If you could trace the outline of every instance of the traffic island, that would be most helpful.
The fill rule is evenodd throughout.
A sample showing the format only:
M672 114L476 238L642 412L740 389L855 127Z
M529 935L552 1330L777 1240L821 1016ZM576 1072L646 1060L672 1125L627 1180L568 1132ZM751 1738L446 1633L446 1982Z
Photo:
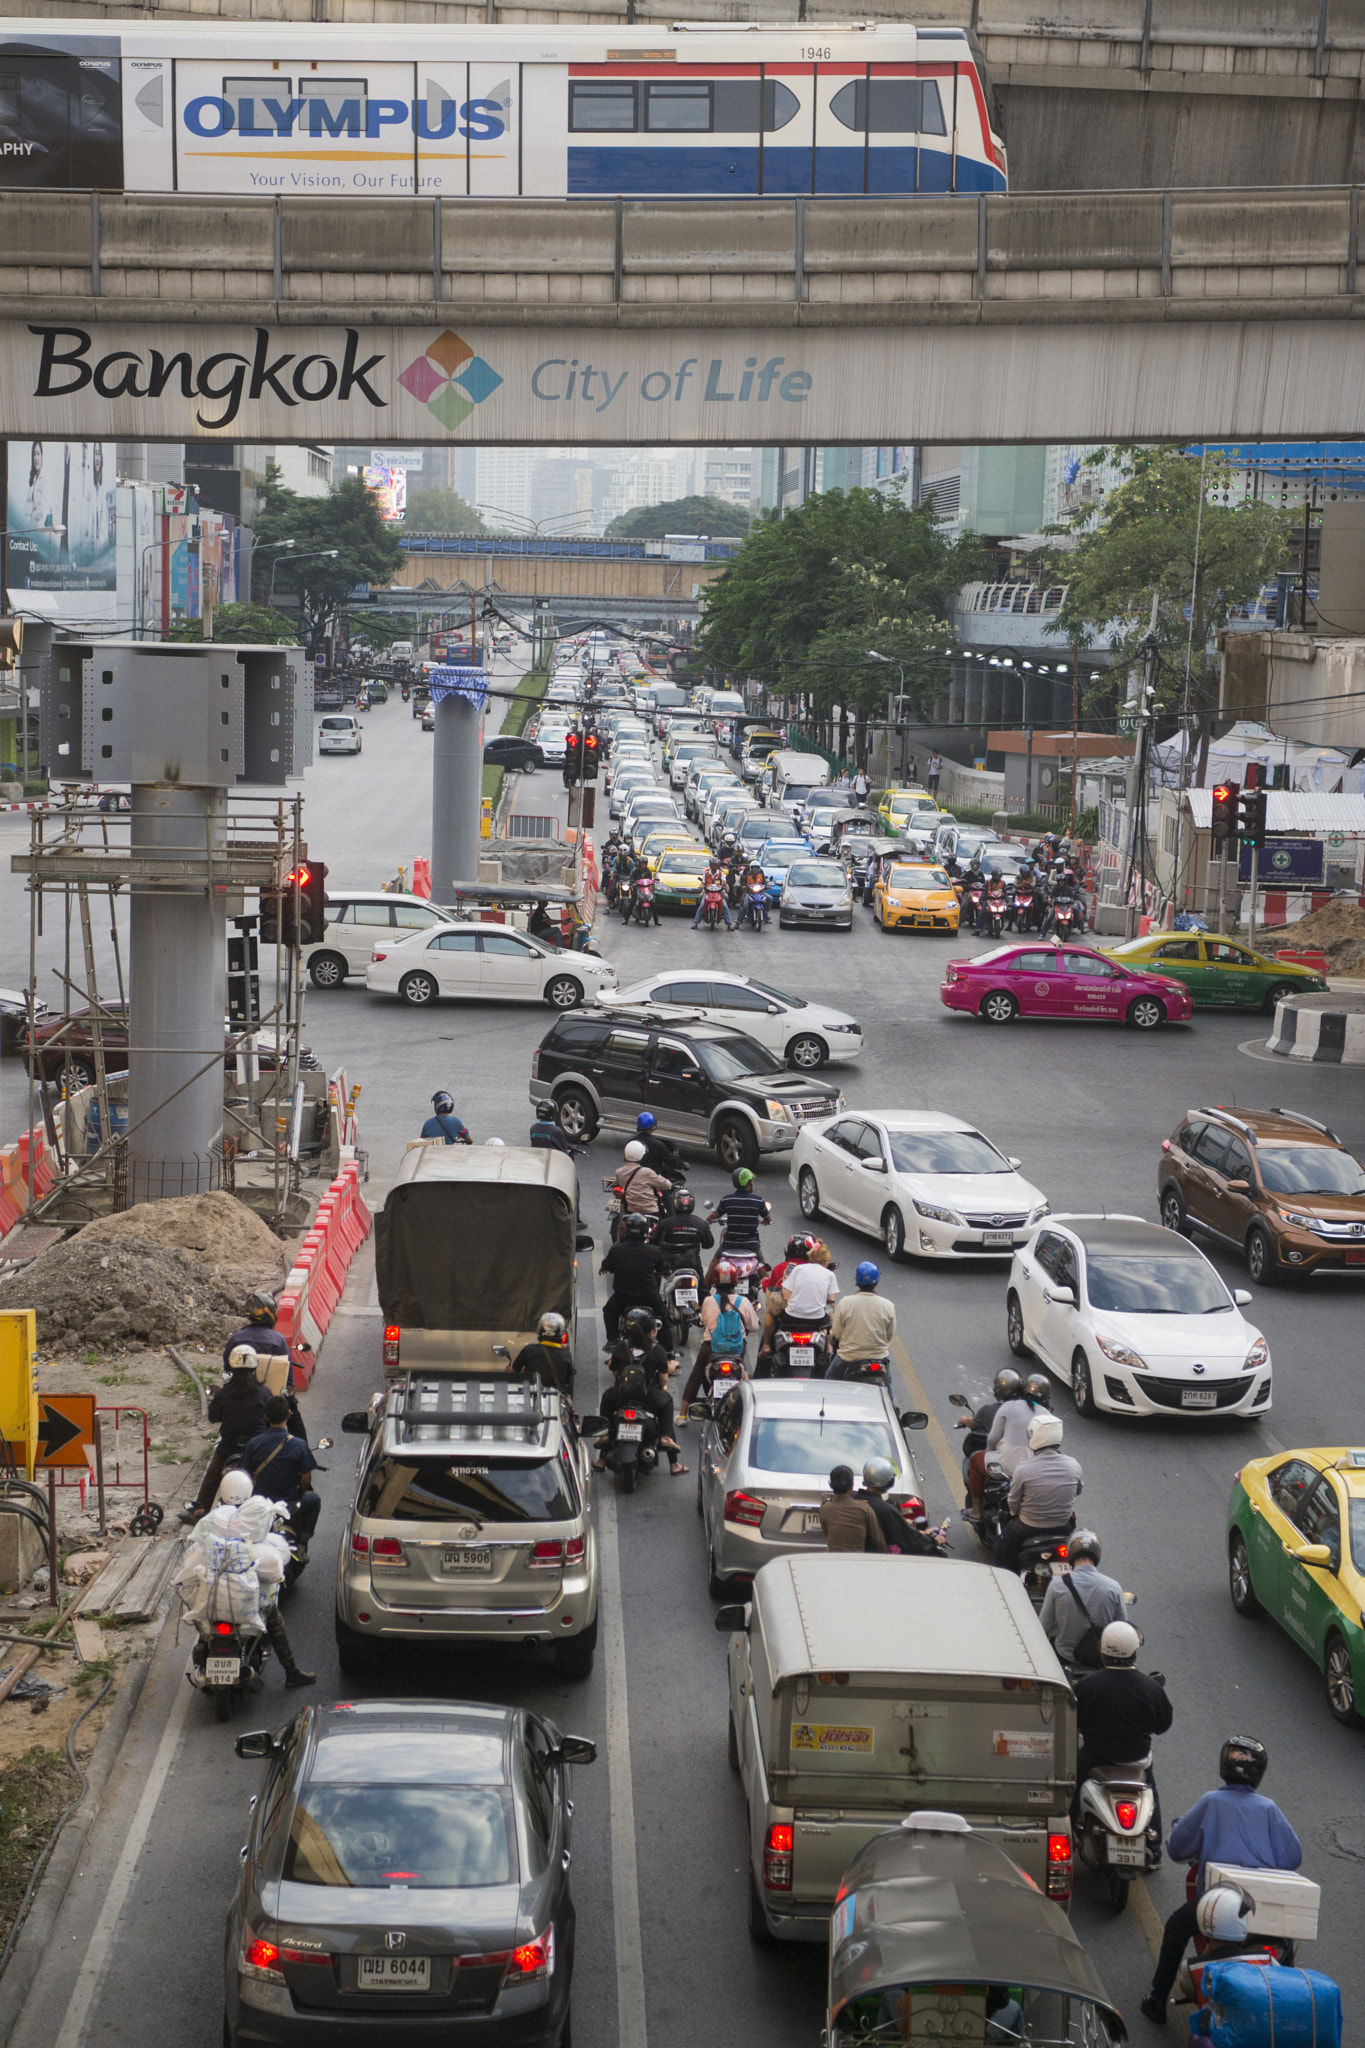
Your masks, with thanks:
M1347 992L1339 989L1293 997L1276 1004L1274 1028L1265 1048L1271 1053L1311 1062L1365 1066L1365 990Z

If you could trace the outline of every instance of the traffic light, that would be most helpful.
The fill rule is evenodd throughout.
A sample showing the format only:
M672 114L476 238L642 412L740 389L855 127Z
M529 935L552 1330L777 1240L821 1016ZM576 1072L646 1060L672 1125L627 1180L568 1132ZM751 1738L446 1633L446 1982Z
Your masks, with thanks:
M599 776L601 751L599 736L594 732L589 732L584 736L582 750L582 779L585 783L596 782Z
M566 735L563 777L565 787L571 787L580 781L583 765L583 736L576 730L572 730Z
M1226 781L1215 786L1212 793L1212 808L1211 835L1214 842L1226 841L1236 836L1238 825L1239 784Z
M316 943L322 938L325 920L325 879L328 871L325 863L309 862L290 873L285 882L280 904L278 943L290 948L301 948Z
M1264 846L1266 833L1267 795L1265 789L1259 787L1242 791L1238 820L1238 832L1242 843L1257 848Z

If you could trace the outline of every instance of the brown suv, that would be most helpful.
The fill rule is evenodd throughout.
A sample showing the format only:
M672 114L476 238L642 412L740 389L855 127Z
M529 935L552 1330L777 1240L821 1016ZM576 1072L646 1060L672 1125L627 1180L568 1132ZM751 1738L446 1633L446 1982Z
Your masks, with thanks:
M1278 1108L1234 1112L1218 1107L1188 1111L1163 1147L1158 1176L1161 1220L1167 1228L1186 1234L1196 1227L1242 1250L1252 1280L1267 1285L1292 1274L1365 1267L1365 1168L1326 1126L1302 1114Z

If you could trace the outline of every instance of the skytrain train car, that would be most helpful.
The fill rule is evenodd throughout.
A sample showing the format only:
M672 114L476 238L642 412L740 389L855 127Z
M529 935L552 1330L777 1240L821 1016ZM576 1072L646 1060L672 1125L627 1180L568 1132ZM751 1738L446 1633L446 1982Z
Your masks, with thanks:
M104 192L363 196L734 197L857 194L927 194L1006 189L1008 168L971 41L961 30L881 25L539 27L89 23L0 19L0 189L98 189Z

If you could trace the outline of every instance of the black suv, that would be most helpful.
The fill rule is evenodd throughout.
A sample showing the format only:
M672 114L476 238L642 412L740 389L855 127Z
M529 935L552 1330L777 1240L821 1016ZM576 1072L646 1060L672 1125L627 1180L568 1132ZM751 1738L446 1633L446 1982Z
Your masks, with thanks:
M751 1038L698 1016L664 1019L647 1008L604 1011L585 1009L561 1016L544 1037L532 1063L531 1102L552 1097L565 1135L579 1140L592 1138L600 1128L633 1132L641 1110L653 1111L660 1134L688 1146L714 1147L726 1168L754 1167L763 1153L790 1152L803 1121L838 1113L845 1101L836 1083L795 1076L779 1065L774 1054Z

